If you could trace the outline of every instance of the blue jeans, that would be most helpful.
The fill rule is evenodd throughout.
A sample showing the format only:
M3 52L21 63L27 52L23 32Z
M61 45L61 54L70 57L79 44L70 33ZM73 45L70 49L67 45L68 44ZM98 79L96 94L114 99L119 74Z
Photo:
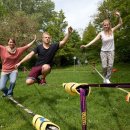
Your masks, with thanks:
M9 73L2 73L4 72L1 73L0 86L0 90L2 90L2 92L6 95L13 95L13 91L15 86L16 80L18 73L18 72L19 71L15 70ZM5 85L7 85L7 81L9 80L9 84L10 82L9 87L9 88Z

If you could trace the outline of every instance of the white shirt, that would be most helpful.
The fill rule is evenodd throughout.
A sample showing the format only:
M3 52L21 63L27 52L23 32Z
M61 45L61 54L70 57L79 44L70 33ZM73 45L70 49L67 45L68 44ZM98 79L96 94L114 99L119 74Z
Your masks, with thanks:
M114 51L115 49L114 40L114 36L113 31L111 35L106 35L104 32L104 31L101 32L101 36L102 44L101 51Z

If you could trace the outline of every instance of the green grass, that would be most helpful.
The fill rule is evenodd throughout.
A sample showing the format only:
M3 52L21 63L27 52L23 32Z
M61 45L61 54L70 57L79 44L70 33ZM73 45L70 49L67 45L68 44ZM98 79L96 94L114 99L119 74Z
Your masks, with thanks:
M80 102L79 95L72 96L65 92L64 88L62 87L62 83L74 82L83 83L102 83L102 79L100 77L91 67L92 66L86 65L88 66L81 66L71 67L56 69L52 69L52 72L48 75L47 80L47 85L43 86L36 85L28 86L25 84L25 80L28 73L19 72L19 75L17 81L16 87L14 93L14 98L23 105L34 112L43 116L60 126L61 130L81 130L81 123ZM87 125L88 130L130 130L130 103L127 103L125 100L126 93L123 92L118 89L114 88L92 88L92 92L87 98ZM0 130L31 130L36 129L32 125L32 116L31 116L6 98L0 98ZM130 68L128 64L115 65L118 71L112 74L111 82L115 83L126 82L130 82ZM101 66L97 64L97 68L101 73ZM130 89L126 90L130 91Z

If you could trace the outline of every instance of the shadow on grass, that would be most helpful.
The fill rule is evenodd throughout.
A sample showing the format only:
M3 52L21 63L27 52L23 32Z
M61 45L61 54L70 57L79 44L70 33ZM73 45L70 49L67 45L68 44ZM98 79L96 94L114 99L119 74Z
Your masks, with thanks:
M18 125L17 123L19 119L18 119L19 117L21 121L22 120L26 123L22 123L25 125L25 128L29 127L30 128L28 129L33 128L32 124L30 120L31 118L31 121L33 116L28 113L24 111L20 108L14 103L7 98L6 97L7 101L6 99L7 103L11 103L10 104L13 108L15 111L14 113L14 110L12 114L12 110L11 112L12 108L11 110L5 107L5 109L4 107L5 111L9 114L8 115L9 120L13 120L10 122L13 122L13 126L12 128L15 130L15 128L13 128L15 125L14 126L15 122L17 126L19 126L19 128L17 128L17 130L21 130L22 127L22 130L25 130L23 129L24 127L20 125L22 124ZM12 124L8 122L8 125L11 126L9 124ZM8 126L5 126L5 128L8 127Z
M102 88L102 92L100 92L100 95L102 95L106 98L103 98L107 101L105 101L108 105L106 106L109 106L111 110L111 113L115 120L117 124L118 128L118 130L123 130L122 126L121 126L119 121L117 112L115 111L113 111L115 110L111 108L113 107L110 100L109 99L110 95L110 91L104 90Z
M50 110L54 113L55 113L55 114L57 118L53 117L52 116L52 121L55 120L59 119L66 127L67 125L67 130L75 130L77 129L74 124L73 127L71 123L70 125L69 122L66 122L63 117L64 116L61 116L59 112L55 109L55 105L58 104L57 99L61 99L61 101L63 97L55 93L56 94L51 95L51 97L47 97L43 96L39 97L38 95L38 102L34 105L42 104L44 100L44 103L48 104ZM27 123L25 125L25 128L30 127L30 128L33 127L29 119L30 117L33 118L32 115L30 115L20 108L14 103L9 100L8 100L14 109L16 109L16 114L18 111L20 118L21 116L21 120L25 120ZM23 96L14 98L15 100L21 104L25 102L25 101L31 97L31 95L25 95L27 96ZM24 128L23 126L19 126L22 128ZM18 129L20 130L20 128Z
M62 120L62 123L65 125L63 126L67 126L67 130L77 130L76 126L75 128L75 123L72 127L72 124L68 124L70 123L64 120L66 119L62 118L64 117L60 115L60 112L56 111L56 108L55 107L58 103L57 99L58 99L62 100L63 96L61 96L55 93L56 94L51 95L50 99L49 97L42 97L39 99L39 103L43 103L44 100L44 103L48 104L50 110L54 112L52 113L56 113L55 114L57 118L57 119L53 117L52 120L57 120L58 118L61 122Z

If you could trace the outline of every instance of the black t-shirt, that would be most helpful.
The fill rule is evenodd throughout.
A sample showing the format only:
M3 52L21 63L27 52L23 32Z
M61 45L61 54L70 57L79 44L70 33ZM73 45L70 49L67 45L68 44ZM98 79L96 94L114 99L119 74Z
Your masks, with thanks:
M38 56L35 66L37 66L45 64L50 64L52 66L53 59L56 53L59 48L59 43L53 43L55 44L51 44L49 48L47 49L46 50L43 46L43 44L38 45L36 48L35 47L33 51L36 53L34 54L38 54Z

